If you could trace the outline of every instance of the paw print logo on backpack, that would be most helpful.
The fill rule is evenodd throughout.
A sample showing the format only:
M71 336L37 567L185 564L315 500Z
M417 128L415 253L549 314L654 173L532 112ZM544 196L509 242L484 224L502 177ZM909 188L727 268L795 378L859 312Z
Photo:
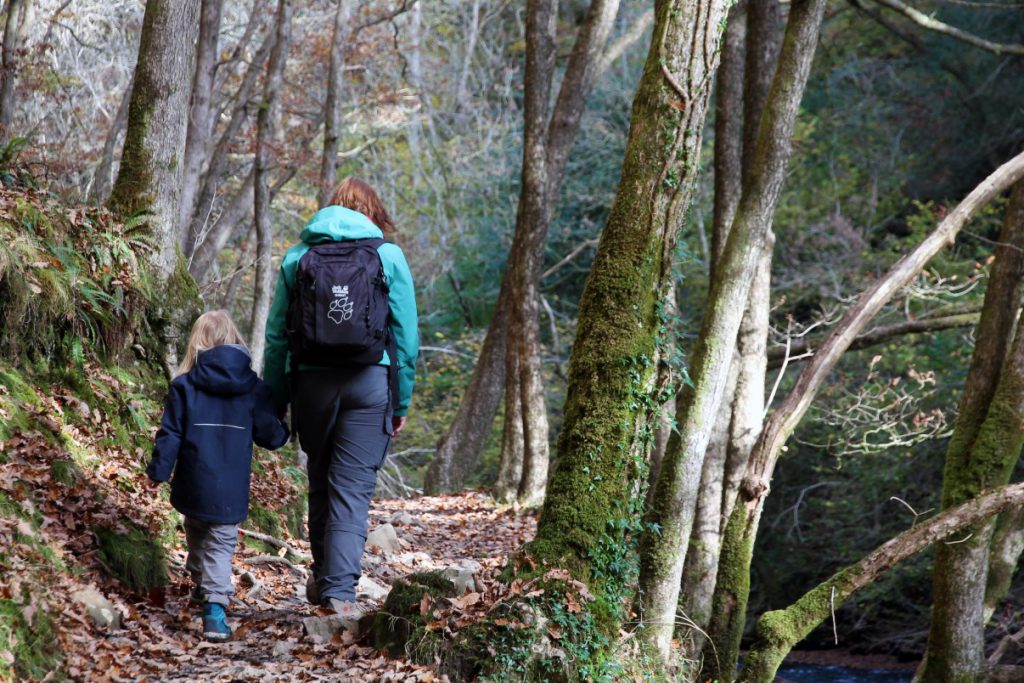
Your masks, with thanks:
M340 324L350 319L353 314L354 303L349 300L349 290L348 286L333 285L331 290L335 297L330 303L329 309L327 315L335 324Z

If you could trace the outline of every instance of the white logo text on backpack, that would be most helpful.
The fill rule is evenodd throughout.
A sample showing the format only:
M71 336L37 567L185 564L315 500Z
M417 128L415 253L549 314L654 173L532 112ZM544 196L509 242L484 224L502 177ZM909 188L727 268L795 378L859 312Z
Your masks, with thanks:
M349 300L349 286L333 285L331 290L335 297L331 302L327 316L336 324L340 324L350 319L353 314L354 303Z

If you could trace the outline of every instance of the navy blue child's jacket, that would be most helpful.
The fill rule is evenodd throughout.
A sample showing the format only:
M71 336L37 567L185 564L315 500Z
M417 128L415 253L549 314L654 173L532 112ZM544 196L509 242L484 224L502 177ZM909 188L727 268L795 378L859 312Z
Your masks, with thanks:
M198 354L195 366L191 371L174 379L165 402L164 416L156 436L153 456L146 473L154 481L167 481L173 475L171 486L171 503L183 516L215 524L238 524L248 516L250 477L253 443L268 449L277 449L288 441L288 430L277 416L271 392L250 368L250 356L242 346L221 345Z

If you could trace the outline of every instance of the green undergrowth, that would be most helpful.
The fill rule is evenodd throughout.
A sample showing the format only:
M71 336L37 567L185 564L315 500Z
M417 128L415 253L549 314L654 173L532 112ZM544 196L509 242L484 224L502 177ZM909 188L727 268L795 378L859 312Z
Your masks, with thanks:
M17 576L28 581L0 587L0 680L67 680L62 669L62 655L53 620L45 603L46 590L42 590L48 575L66 568L57 553L46 542L40 533L43 516L30 505L23 505L6 492L0 490L0 526L14 530L13 542L0 549L0 575L10 577ZM13 494L25 484L15 484ZM42 572L44 576L35 577L35 572Z
M0 656L0 679L61 681L68 680L61 670L62 657L53 620L46 612L14 599L0 599L0 649L5 649L12 661Z
M166 585L168 581L166 553L162 545L147 533L139 529L132 527L123 532L103 527L93 529L99 546L99 556L107 570L124 585L132 590L139 592Z
M140 217L121 223L104 209L93 207L67 207L44 191L0 186L0 307L0 349L13 358L47 357L82 362L92 352L100 351L109 357L121 354L129 343L136 341L136 329L145 322L146 307L153 298L146 270L141 264L149 247L145 219Z

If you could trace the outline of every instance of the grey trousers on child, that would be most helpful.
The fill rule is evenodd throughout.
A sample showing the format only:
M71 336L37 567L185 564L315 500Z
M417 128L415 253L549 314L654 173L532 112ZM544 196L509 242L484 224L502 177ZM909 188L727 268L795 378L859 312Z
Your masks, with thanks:
M185 517L184 525L188 549L186 567L198 589L202 602L217 603L227 607L234 592L232 581L232 558L237 542L238 524L213 524Z
M302 448L308 455L309 499L309 530L314 572L320 597L325 604L330 597L346 601L355 600L361 560L367 534L369 506L375 488L378 471L383 464L390 440L388 369L383 366L361 366L357 367L321 369L299 372L292 402L296 428Z

